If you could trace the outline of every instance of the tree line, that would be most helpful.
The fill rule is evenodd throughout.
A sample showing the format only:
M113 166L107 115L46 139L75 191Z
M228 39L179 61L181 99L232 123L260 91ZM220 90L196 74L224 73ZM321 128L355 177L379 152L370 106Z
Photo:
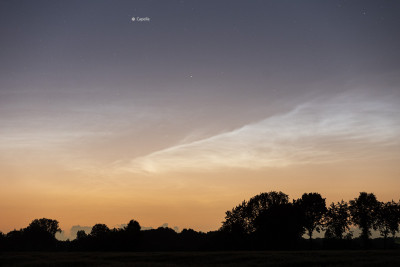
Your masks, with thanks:
M55 238L57 232L61 232L58 221L45 218L33 220L26 228L11 231L6 234L0 233L0 251L52 250L93 251L105 250L114 251L169 251L192 250L248 250L271 249L291 249L336 248L340 249L353 248L368 248L372 247L393 248L398 247L395 241L395 235L399 232L400 216L400 202L380 202L373 193L361 192L358 197L348 202L342 201L326 205L325 199L318 193L304 193L301 198L289 201L289 196L281 192L273 191L259 194L227 211L220 230L205 233L196 231L192 229L185 229L179 233L168 227L159 227L158 229L142 230L138 221L132 219L125 227L110 229L106 224L97 224L93 226L90 233L80 230L74 240L60 241ZM378 230L382 238L371 241L371 230ZM353 237L352 226L357 227L362 231L359 237ZM324 238L313 239L313 233L324 231ZM308 236L307 240L302 236Z
M310 248L312 245L313 233L325 230L324 237L326 245L348 246L353 237L353 233L350 229L351 225L357 227L362 231L359 237L362 247L368 247L370 244L371 230L378 230L384 241L384 245L387 246L388 238L392 236L392 241L399 230L400 218L400 202L380 202L373 193L361 192L358 197L348 202L343 201L332 203L327 207L325 199L318 193L304 193L301 198L290 201L288 195L281 192L260 193L248 201L244 201L230 211L227 211L225 219L220 230L230 234L233 243L245 244L242 240L248 240L246 247L250 243L259 248L279 248L296 247L304 234L308 235Z

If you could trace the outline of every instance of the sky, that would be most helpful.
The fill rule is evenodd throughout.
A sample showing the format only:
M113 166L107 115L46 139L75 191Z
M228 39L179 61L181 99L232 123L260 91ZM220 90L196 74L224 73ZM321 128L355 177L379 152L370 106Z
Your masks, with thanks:
M87 1L3 0L0 4L0 230L6 232L25 227L34 219L44 217L58 220L67 234L78 227L104 223L111 227L136 219L142 226L155 227L168 223L170 227L187 228L203 231L219 229L227 210L261 192L282 191L294 199L306 192L319 192L328 202L354 199L361 191L374 192L380 201L400 200L400 33L400 1L243 1L170 1Z

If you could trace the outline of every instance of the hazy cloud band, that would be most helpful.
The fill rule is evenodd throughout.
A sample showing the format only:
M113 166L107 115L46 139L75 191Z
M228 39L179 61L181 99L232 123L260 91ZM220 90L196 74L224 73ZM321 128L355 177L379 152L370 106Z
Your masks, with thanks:
M267 167L279 167L296 164L330 162L341 160L364 157L379 156L378 152L374 151L377 147L388 146L398 144L398 138L400 134L400 115L399 108L387 99L374 101L362 99L356 96L343 95L327 101L319 100L300 105L288 113L276 115L255 123L251 123L233 131L224 133L205 139L175 146L124 162L120 161L116 163L117 170L155 173L173 171L203 171L226 167L255 169Z

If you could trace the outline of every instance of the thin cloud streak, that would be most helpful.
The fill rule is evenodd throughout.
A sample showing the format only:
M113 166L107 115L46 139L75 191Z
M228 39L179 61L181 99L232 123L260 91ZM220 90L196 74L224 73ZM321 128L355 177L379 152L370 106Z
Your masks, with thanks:
M316 100L298 106L288 113L273 116L258 122L249 124L235 130L197 141L178 145L127 161L119 161L114 164L115 170L125 172L156 173L176 171L210 171L222 168L236 168L257 169L269 167L282 167L295 164L318 163L326 163L374 156L379 158L378 148L399 144L398 139L400 135L400 110L393 99L367 100L355 95L344 95L328 100Z

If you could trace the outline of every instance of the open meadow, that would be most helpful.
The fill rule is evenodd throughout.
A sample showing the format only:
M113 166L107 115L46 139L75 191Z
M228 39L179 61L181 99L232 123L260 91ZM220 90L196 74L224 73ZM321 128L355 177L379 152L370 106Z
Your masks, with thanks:
M229 266L342 266L400 266L400 251L396 250L376 250L374 251L267 251L245 252L243 251L235 252L123 252L18 252L4 253L0 254L0 266Z

